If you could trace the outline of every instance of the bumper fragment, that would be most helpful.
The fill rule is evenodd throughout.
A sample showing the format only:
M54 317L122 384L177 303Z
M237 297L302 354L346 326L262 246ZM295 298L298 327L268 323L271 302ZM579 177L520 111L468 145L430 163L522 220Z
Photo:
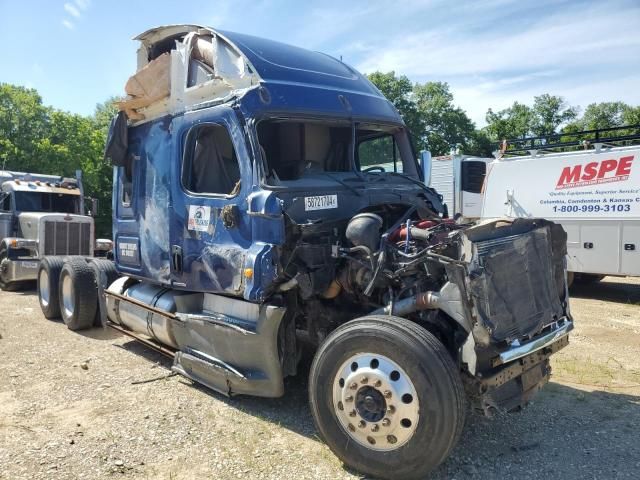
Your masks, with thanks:
M512 348L500 354L497 358L493 360L493 367L503 365L526 356L550 346L567 335L574 327L573 322L565 317L564 319L557 323L556 328L544 335L531 341L521 345L512 347Z

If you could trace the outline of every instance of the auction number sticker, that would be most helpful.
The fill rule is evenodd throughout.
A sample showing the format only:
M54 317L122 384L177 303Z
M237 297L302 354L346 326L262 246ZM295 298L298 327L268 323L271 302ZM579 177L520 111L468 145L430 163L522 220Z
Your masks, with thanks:
M334 209L338 207L337 195L323 195L317 196L304 197L305 205L305 211L321 210L328 209Z

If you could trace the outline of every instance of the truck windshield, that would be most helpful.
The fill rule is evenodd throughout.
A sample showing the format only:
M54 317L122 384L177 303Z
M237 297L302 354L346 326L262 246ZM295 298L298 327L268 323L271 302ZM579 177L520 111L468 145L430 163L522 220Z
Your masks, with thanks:
M418 179L417 167L405 129L396 125L380 125L367 123L331 122L271 119L260 122L257 127L258 138L263 156L266 160L267 174L267 183L276 185L283 181L291 181L328 172L368 172L382 174L391 172L404 173Z
M16 210L24 212L48 212L71 213L79 213L79 196L75 195L45 192L19 191L15 193Z

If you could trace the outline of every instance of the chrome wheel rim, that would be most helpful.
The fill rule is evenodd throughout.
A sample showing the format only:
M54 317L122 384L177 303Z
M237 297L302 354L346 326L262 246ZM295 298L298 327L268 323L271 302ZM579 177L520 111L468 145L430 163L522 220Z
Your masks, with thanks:
M50 294L49 287L48 274L46 270L42 269L39 274L38 282L38 286L40 301L43 307L48 307L50 300Z
M397 449L406 444L416 431L419 420L419 399L415 388L409 376L397 363L385 356L371 353L357 353L343 363L337 371L333 384L333 405L339 422L347 434L358 443L370 449L381 451L389 451Z
M73 289L72 280L69 275L64 275L62 281L62 301L63 311L65 318L70 318L73 316L74 310L75 297Z

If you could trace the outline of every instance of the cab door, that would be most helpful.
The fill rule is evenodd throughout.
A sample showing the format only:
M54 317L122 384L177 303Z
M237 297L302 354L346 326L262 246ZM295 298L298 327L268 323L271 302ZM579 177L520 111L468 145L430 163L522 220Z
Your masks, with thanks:
M242 295L244 284L244 267L251 240L250 223L247 219L247 197L251 188L251 164L243 130L234 111L229 106L219 106L185 114L176 126L177 158L174 164L172 195L173 212L170 230L170 258L172 283L174 287L197 291Z
M11 193L0 190L0 241L4 238L12 236L13 232L13 214L11 208Z

